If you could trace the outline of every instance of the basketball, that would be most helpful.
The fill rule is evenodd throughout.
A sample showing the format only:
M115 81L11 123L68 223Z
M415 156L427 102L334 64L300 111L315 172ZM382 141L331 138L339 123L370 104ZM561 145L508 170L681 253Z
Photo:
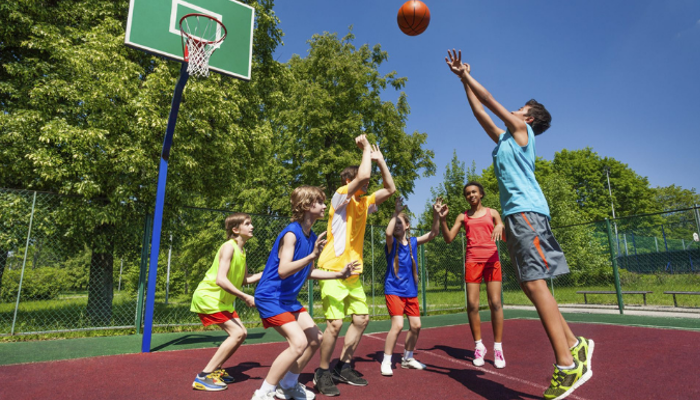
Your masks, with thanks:
M416 36L424 32L428 26L430 21L430 12L427 6L422 1L416 0L409 0L401 6L398 12L397 19L399 27L404 34L411 36Z

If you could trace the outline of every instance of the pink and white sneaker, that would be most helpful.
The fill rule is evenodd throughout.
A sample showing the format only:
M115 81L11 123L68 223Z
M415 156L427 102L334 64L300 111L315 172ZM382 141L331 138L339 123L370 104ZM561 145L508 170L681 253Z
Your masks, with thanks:
M506 364L502 350L494 350L494 364L496 368L500 369L505 368Z
M484 347L477 347L475 350L473 364L478 367L485 365L484 358L488 350Z

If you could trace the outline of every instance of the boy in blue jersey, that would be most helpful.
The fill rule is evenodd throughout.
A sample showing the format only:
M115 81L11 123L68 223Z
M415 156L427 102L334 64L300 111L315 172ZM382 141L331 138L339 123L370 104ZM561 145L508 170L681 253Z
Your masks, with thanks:
M262 385L253 395L253 400L272 399L276 396L282 399L315 399L315 394L298 381L299 375L320 345L323 335L297 297L306 279L344 279L357 272L357 261L351 261L340 271L324 271L313 268L313 261L319 257L326 242L324 238L325 232L317 236L311 228L316 221L324 216L326 196L320 188L311 186L302 186L295 189L291 194L292 214L292 222L284 228L275 241L259 283L255 292L255 303L265 328L272 327L287 340L290 346L275 359Z
M529 101L517 111L509 112L478 82L471 76L470 65L462 62L461 52L451 51L445 59L449 69L459 77L464 87L472 112L481 126L497 145L493 152L494 170L498 181L502 211L505 223L505 240L522 289L535 306L554 350L556 362L551 384L544 394L545 399L556 400L565 398L592 376L591 363L594 341L574 335L559 310L557 303L547 287L546 279L569 272L565 257L549 226L549 207L541 189L535 178L535 137L550 128L551 115L542 105L534 100ZM485 110L484 105L502 121L508 129L504 130L495 125Z

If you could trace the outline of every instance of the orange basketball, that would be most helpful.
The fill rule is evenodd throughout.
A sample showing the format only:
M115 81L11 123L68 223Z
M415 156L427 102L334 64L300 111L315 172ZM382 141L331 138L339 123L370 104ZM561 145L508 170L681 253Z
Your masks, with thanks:
M422 1L416 0L410 0L405 3L402 6L398 11L397 20L399 27L404 34L411 36L415 36L424 32L428 26L430 21L430 12L427 6Z

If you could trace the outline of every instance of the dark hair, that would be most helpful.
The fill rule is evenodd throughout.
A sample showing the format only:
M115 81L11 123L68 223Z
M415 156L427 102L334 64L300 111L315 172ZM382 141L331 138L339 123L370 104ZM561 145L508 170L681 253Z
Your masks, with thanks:
M340 175L342 180L341 186L343 186L347 184L347 180L353 181L356 176L359 169L359 166L349 166L342 171Z
M465 197L466 199L466 188L469 186L477 186L479 189L483 199L484 196L485 198L485 192L483 186L478 182L474 181L470 181L464 186L463 190L463 194Z
M225 228L228 240L229 239L235 238L239 235L233 232L233 228L237 228L247 220L251 220L251 216L248 214L239 212L230 215L226 218L225 223Z
M535 118L530 125L535 135L538 135L545 132L546 130L550 128L552 119L551 115L543 105L538 102L534 99L530 99L525 105L530 107L528 113L525 115Z

